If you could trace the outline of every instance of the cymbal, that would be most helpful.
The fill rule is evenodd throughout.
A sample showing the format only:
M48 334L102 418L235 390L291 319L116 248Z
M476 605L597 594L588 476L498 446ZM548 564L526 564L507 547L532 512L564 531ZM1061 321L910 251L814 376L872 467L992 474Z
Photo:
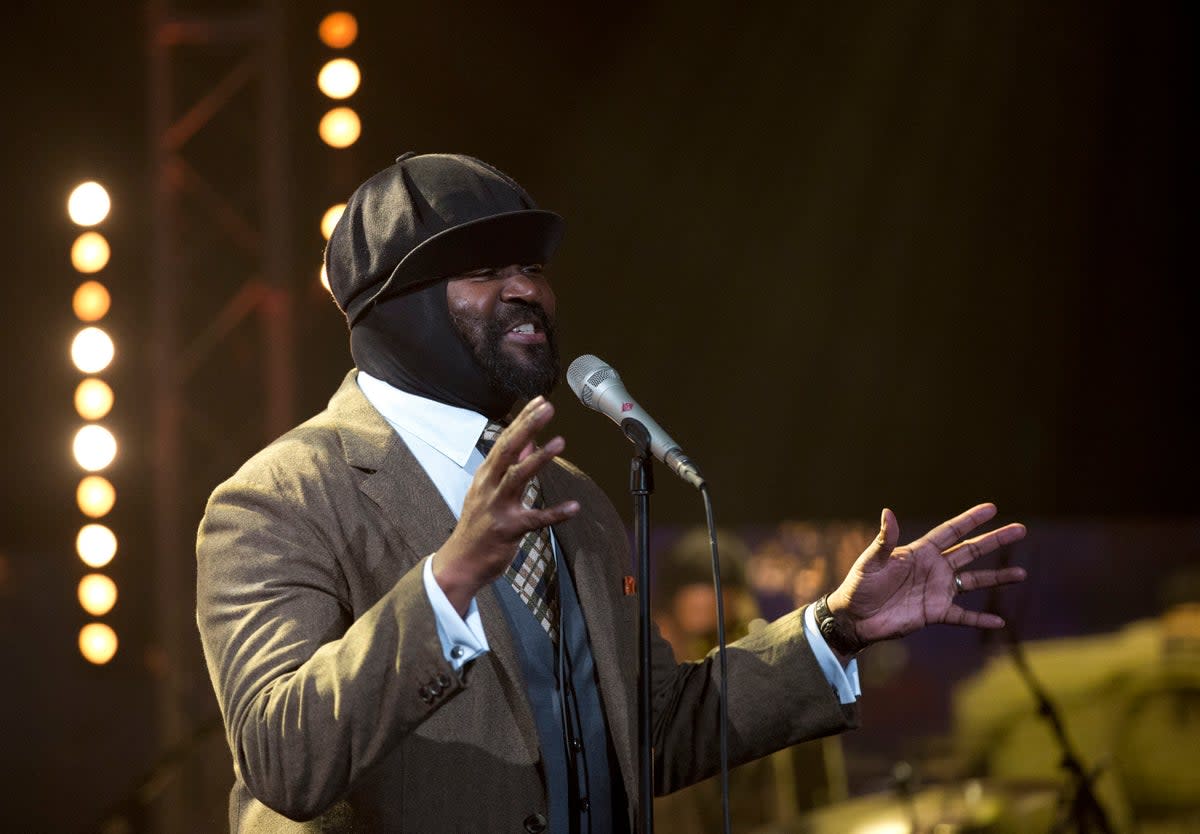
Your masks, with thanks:
M1054 783L1038 781L1008 782L979 779L920 788L905 799L893 791L871 794L831 805L788 822L775 824L756 830L753 834L907 834L1009 831L1029 832L1049 829L1062 787Z

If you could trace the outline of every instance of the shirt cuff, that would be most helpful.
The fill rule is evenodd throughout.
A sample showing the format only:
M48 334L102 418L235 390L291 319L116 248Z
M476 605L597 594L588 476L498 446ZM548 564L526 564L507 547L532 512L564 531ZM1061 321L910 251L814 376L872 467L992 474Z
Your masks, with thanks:
M425 563L423 571L424 586L435 615L436 625L444 656L456 672L464 665L490 650L475 598L471 600L465 619L459 616L433 575L433 555Z
M809 605L805 611L803 619L805 635L817 661L828 682L843 705L853 703L862 695L856 659L852 658L844 668L826 642L817 625L813 606Z

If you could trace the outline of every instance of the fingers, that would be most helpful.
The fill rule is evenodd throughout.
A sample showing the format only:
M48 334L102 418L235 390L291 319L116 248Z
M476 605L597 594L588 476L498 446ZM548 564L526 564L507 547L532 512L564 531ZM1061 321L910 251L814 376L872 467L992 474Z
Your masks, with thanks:
M952 604L947 610L945 617L942 622L946 624L986 629L999 629L1005 627L1005 622L1003 618L991 613L968 610Z
M1017 583L1023 581L1027 575L1025 569L1020 567L1008 567L1010 568L969 571L956 574L964 592Z
M498 437L485 462L497 471L501 478L508 467L522 459L522 451L532 443L537 432L547 424L554 414L554 408L544 397L539 396L529 401L513 421Z
M877 535L865 552L872 559L886 560L897 545L899 537L899 524L892 510L885 507L881 512L880 529Z
M570 500L551 507L538 510L526 510L525 517L529 525L526 530L533 530L552 526L576 516L580 509L579 501Z
M964 592L989 588L1021 582L1026 578L1027 574L1024 568L1018 567L980 570L958 573L957 580ZM947 624L986 629L999 629L1005 626L1003 618L991 613L968 610L952 603L948 608L942 621Z
M519 496L524 490L527 483L551 460L565 449L565 440L560 436L556 436L542 447L529 452L523 451L520 461L509 467L503 476L499 489L500 493L510 496Z
M1027 530L1023 524L1013 523L961 543L945 551L944 555L951 568L956 571L969 564L981 556L1024 538Z
M898 542L899 538L899 524L892 510L885 508L881 511L880 532L876 540L885 550L889 552L894 549Z
M929 542L935 545L940 551L944 551L963 538L972 530L994 517L996 513L995 504L985 503L978 505L932 529L917 542L912 543L914 548L924 542Z

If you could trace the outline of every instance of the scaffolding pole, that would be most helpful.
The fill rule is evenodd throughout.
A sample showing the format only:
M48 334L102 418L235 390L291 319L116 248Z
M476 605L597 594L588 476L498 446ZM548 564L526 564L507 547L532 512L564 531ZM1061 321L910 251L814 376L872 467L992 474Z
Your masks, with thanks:
M286 91L285 7L282 0L264 0L256 10L231 14L178 9L170 0L148 0L148 122L151 153L150 332L149 360L152 431L150 447L155 588L152 653L158 658L157 728L159 749L178 751L206 736L196 732L216 711L195 628L194 531L204 505L193 500L197 441L187 432L190 418L202 421L217 392L194 390L197 374L235 327L257 327L261 335L261 444L288 429L293 417L294 385L290 248L288 114ZM223 802L214 810L211 783L233 781L227 750L216 763L210 750L185 751L147 809L155 830L168 834L205 829L202 821L226 817ZM195 265L215 237L229 247L229 274L201 276L205 282L217 282L228 300L199 320L194 312ZM220 165L189 158L194 143L224 130L246 131L245 107L252 107L256 152L240 154L235 140ZM241 189L254 183L250 211ZM221 117L236 105L235 125ZM215 71L195 72L200 63ZM196 76L209 88L197 89Z

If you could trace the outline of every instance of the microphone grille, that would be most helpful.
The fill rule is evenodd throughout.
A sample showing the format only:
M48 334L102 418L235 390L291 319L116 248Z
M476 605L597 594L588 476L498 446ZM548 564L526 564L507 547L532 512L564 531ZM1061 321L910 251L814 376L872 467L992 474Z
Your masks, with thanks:
M568 368L567 375L568 385L585 406L592 407L592 400L595 386L604 381L613 377L619 377L616 371L604 361L593 355L585 354L575 359Z

